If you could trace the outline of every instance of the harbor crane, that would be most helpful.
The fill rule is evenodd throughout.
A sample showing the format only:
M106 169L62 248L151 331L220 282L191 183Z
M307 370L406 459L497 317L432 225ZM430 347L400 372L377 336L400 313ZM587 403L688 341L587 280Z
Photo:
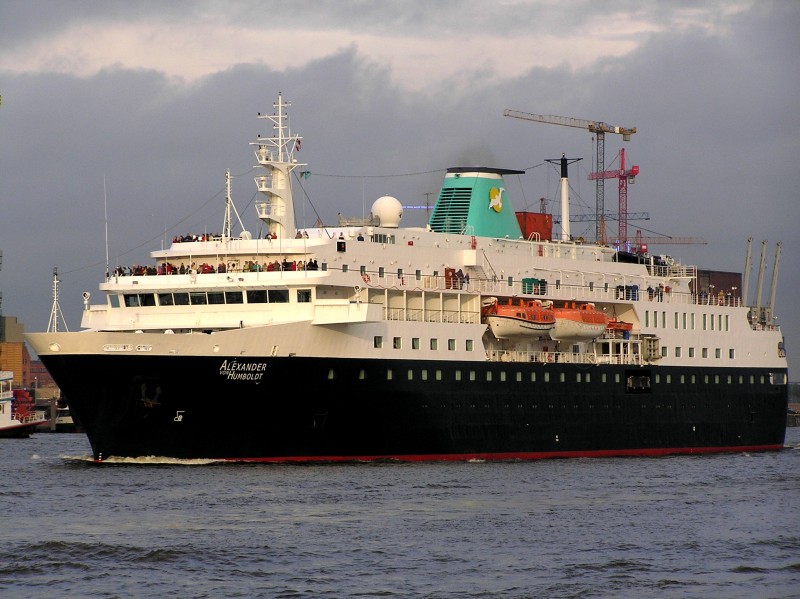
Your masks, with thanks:
M634 182L636 177L639 173L639 166L634 165L629 169L625 169L625 148L620 149L620 168L616 170L591 172L588 179L598 181L602 179L618 178L619 203L618 212L618 238L617 242L620 248L624 248L628 241L627 237L628 221L627 198L628 184ZM598 242L604 244L606 240L602 237L598 237Z
M604 173L604 142L606 133L613 133L623 135L623 141L630 141L632 135L637 131L636 127L629 128L610 125L600 121L595 121L552 115L541 115L506 109L503 114L510 117L537 122L587 129L595 135L597 148L595 173ZM604 215L604 178L598 177L596 181L596 238L599 242L603 238L602 223Z

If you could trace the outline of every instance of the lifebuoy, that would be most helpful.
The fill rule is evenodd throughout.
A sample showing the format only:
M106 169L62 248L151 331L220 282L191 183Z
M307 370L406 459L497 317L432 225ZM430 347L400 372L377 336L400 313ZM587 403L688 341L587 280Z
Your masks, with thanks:
M362 274L362 279L365 283L369 283L370 281L370 277L368 274L364 274L363 276Z

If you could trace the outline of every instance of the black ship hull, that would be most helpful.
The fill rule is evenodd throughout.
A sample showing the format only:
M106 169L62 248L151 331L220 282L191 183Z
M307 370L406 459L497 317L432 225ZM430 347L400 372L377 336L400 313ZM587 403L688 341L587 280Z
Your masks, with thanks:
M247 358L195 357L41 356L91 442L94 458L153 456L258 461L303 461L521 459L773 450L783 447L788 397L787 384L772 384L771 371L759 369L522 363L473 363L305 358Z

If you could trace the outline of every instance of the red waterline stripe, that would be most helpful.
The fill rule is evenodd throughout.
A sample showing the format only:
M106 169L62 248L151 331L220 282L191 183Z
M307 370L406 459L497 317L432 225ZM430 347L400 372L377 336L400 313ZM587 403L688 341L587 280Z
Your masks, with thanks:
M328 456L301 456L234 458L222 458L223 461L240 462L286 463L331 462L361 462L386 461L414 462L459 461L481 460L486 461L525 461L558 458L589 458L657 456L687 454L705 454L774 451L783 449L783 444L725 447L705 447L603 450L582 451L527 452L450 454L414 454L380 455Z

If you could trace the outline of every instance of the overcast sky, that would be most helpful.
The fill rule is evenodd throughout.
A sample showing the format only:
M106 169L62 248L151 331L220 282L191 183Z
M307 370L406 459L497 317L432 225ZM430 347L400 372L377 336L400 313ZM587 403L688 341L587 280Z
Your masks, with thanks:
M629 222L629 235L686 237L707 242L650 247L699 268L742 272L749 237L754 238L750 296L753 301L762 240L768 240L763 302L767 302L776 242L783 241L775 313L787 339L791 380L800 380L800 311L793 308L800 294L800 167L800 2L737 0L697 1L442 0L212 1L83 1L1 0L0 5L0 227L2 312L21 321L29 332L48 328L53 267L59 269L61 310L71 331L79 328L83 290L95 292L106 268L106 247L111 265L149 263L149 253L177 234L222 229L225 171L233 173L233 198L247 229L258 231L251 140L272 131L256 113L270 113L278 92L290 103L291 129L304 137L298 157L312 173L298 194L298 225L335 224L337 212L358 217L382 194L394 195L409 207L435 199L446 167L474 164L528 171L508 184L514 208L539 210L540 197L559 213L558 174L542 164L563 154L580 159L571 176L573 215L595 213L595 186L587 177L595 165L596 142L589 131L504 117L504 109L600 121L637 130L630 142L606 135L605 168L619 168L618 153L624 146L628 165L637 164L641 172L629 190L628 212L650 217ZM605 211L617 213L616 181L605 186ZM422 226L425 211L408 209L403 222ZM572 234L594 237L594 223L576 222Z

